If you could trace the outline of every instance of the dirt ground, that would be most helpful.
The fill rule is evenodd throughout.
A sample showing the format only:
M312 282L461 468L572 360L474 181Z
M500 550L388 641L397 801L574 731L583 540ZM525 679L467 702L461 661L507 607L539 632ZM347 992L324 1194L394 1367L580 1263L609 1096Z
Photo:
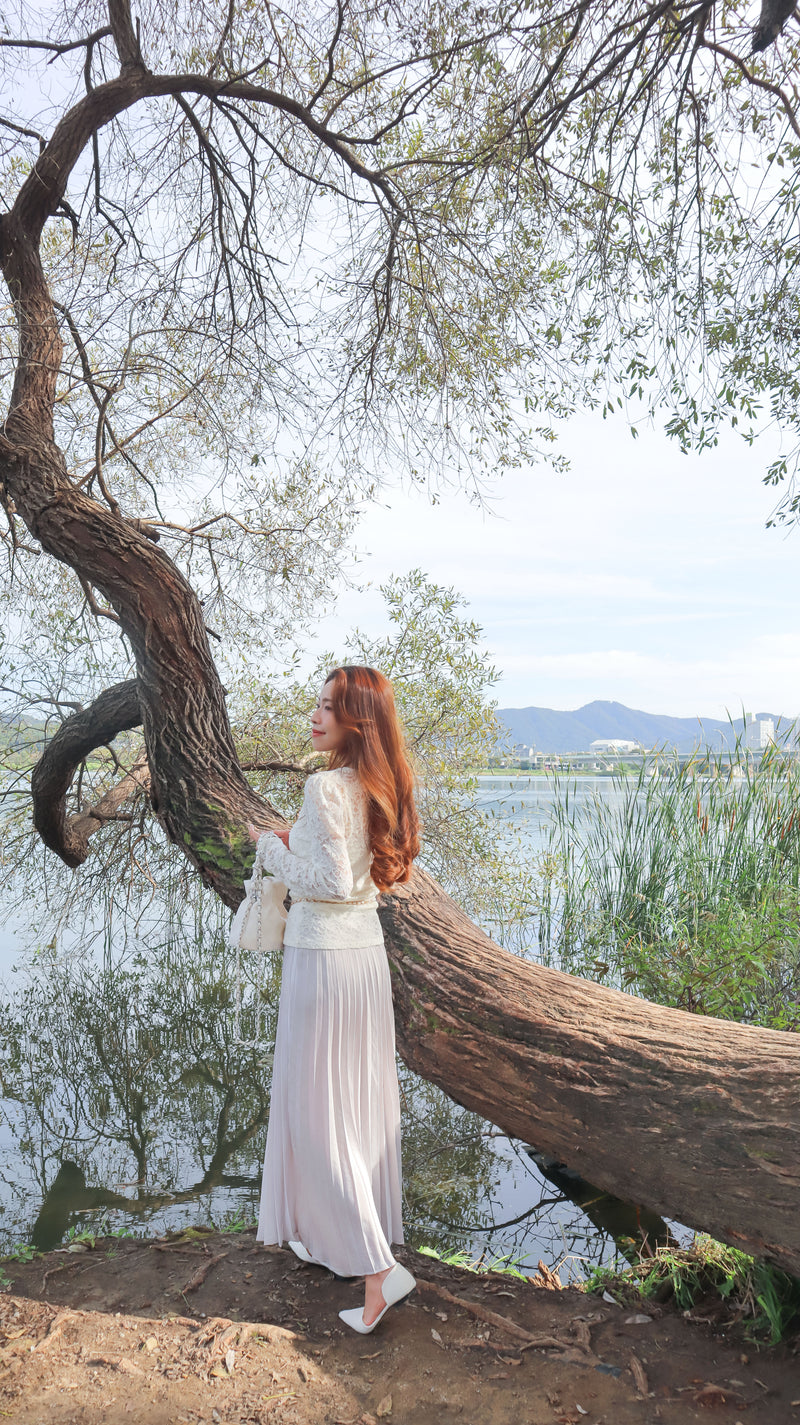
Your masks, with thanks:
M0 1418L31 1425L229 1425L383 1425L513 1425L680 1425L699 1420L776 1425L800 1421L800 1357L797 1343L759 1350L744 1339L740 1326L725 1328L652 1304L617 1305L574 1290L547 1289L497 1275L475 1276L405 1250L398 1254L419 1280L418 1290L368 1337L355 1336L337 1318L339 1308L359 1303L360 1283L338 1281L321 1268L303 1266L287 1251L258 1247L252 1234L189 1234L151 1241L103 1239L93 1249L56 1251L23 1263L5 1263L12 1287L0 1296Z

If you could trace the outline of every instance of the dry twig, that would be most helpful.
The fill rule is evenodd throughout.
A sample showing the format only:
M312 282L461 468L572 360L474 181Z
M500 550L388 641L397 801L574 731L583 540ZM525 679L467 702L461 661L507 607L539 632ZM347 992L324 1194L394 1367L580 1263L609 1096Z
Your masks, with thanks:
M646 1373L641 1363L636 1356L632 1353L629 1360L629 1367L634 1378L639 1396L642 1398L646 1398L649 1392L649 1385Z

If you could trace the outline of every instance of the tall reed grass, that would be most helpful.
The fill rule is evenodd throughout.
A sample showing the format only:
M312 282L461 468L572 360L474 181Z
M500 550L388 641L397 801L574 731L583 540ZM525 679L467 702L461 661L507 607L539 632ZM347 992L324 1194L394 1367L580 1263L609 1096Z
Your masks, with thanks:
M537 953L546 963L641 994L648 999L694 1011L785 1029L800 1028L800 768L780 745L770 748L756 761L737 745L732 761L713 754L677 765L665 759L655 777L643 768L638 778L614 777L612 795L577 800L575 785L563 782L554 809L548 849L542 860Z

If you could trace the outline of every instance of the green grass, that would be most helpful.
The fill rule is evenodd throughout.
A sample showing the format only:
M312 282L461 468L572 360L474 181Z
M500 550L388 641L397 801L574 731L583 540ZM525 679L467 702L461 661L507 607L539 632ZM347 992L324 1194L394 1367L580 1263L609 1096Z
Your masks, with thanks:
M257 1218L251 1214L246 1213L242 1208L223 1216L219 1222L215 1222L214 1230L226 1234L235 1234L250 1231L257 1225Z
M607 1292L629 1298L632 1292L646 1299L673 1300L682 1310L689 1310L712 1294L729 1302L732 1318L746 1322L747 1335L775 1344L800 1325L800 1282L778 1269L700 1233L690 1248L682 1249L659 1247L654 1254L623 1270L596 1268L585 1284L584 1291Z
M460 1269L476 1273L499 1273L515 1277L522 1280L528 1280L527 1275L521 1269L521 1259L514 1260L510 1255L503 1256L483 1255L477 1260L464 1250L457 1250L443 1253L433 1248L424 1245L417 1248L419 1253Z

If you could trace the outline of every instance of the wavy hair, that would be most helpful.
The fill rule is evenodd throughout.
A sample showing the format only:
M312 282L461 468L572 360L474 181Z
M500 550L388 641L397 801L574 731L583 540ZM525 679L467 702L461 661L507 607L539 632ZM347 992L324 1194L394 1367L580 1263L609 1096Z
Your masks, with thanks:
M346 665L332 670L325 682L337 722L345 729L346 737L341 747L331 754L330 767L350 766L354 769L367 795L368 815L368 839L372 855L371 877L381 892L410 878L412 860L420 852L419 822L414 802L414 779L397 713L392 684L382 673L368 666Z

